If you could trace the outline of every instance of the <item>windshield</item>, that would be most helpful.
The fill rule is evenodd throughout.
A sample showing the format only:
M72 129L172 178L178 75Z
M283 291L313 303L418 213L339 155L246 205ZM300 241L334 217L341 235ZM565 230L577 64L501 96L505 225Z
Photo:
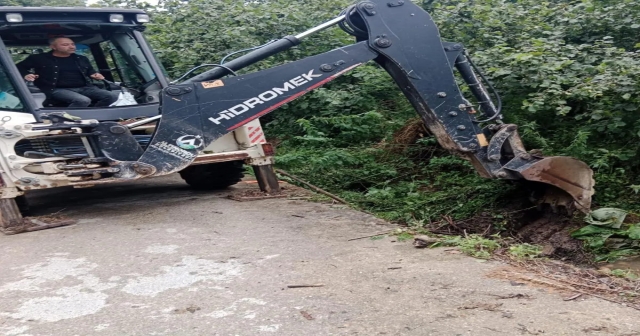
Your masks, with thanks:
M110 45L114 61L121 69L125 69L131 73L135 74L136 79L142 84L146 83L156 78L156 75L153 71L149 63L146 59L140 47L134 37L128 33L116 33L111 38Z
M36 109L82 108L97 108L152 104L159 103L165 76L161 67L156 67L155 55L147 52L146 42L134 28L109 25L41 25L20 25L0 28L0 36L18 69L24 77L30 94ZM52 55L40 55L50 53L53 49L51 36L69 39L74 43L73 53L79 56L76 60L81 67L95 73L74 73L75 69L63 64L61 70L67 75L55 77L57 70L51 70ZM23 109L23 104L11 96L6 96L6 101L2 103L3 95L0 95L0 106L7 106L17 110ZM10 82L3 76L6 87L13 88ZM86 94L77 92L69 93L70 89L90 92ZM63 80L72 78L71 85Z

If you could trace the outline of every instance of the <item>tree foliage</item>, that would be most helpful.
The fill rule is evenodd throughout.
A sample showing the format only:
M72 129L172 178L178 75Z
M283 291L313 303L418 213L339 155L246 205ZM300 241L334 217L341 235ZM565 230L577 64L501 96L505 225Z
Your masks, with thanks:
M518 124L528 148L539 148L549 155L570 155L585 161L596 171L597 191L594 204L640 209L635 191L640 183L640 125L639 110L640 40L640 2L632 0L439 0L434 2L419 1L433 16L444 40L462 42L504 98L504 114L508 122ZM279 145L279 164L370 209L381 212L394 219L428 219L447 214L464 217L499 204L508 184L478 178L468 164L439 150L432 139L426 138L402 152L388 150L393 134L415 113L387 74L376 65L367 65L263 118L269 134ZM174 78L202 63L216 63L233 51L263 44L273 39L305 30L336 15L353 1L346 0L313 1L309 0L255 1L217 0L161 1L162 10L149 9L153 15L148 31L149 39ZM306 40L303 45L243 71L251 71L312 55L354 42L353 38L338 29L331 29ZM133 1L124 5L135 6Z
M149 31L150 39L161 54L166 67L173 70L174 75L180 74L190 68L203 63L219 62L225 55L238 50L260 45L289 34L299 32L336 15L349 2L341 0L312 1L308 0L258 1L250 2L230 0L198 0L186 2L177 0L163 1L164 11L156 13ZM311 39L299 48L264 62L262 66L271 66L285 61L299 58L345 44L347 35L334 31Z

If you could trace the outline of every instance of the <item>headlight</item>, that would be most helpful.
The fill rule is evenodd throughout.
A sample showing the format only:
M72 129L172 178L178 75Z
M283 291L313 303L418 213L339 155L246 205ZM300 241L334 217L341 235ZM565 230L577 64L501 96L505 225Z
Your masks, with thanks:
M7 22L15 23L22 22L23 20L23 18L21 14L19 13L8 13L7 12L6 17Z
M150 18L149 15L145 14L137 14L136 16L136 20L140 23L146 23L150 22Z
M109 20L113 23L120 23L124 21L124 18L122 14L111 14Z

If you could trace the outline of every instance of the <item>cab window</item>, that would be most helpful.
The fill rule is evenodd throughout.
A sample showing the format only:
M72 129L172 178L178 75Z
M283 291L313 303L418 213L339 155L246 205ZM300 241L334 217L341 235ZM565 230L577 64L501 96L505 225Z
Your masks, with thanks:
M66 37L72 39L76 46L76 53L87 57L92 64L94 69L104 76L106 80L93 80L92 84L101 89L112 91L120 96L131 98L122 104L131 105L134 100L136 105L159 103L162 90L161 78L166 78L166 73L155 73L151 64L157 60L152 57L148 60L140 44L145 42L144 37L141 38L134 28L110 24L88 24L80 23L46 24L27 24L11 25L0 27L0 37L13 57L14 63L18 63L31 54L45 53L51 51L48 44L51 37ZM37 107L44 109L66 107L66 105L47 96L42 101L43 92L36 87L34 82L25 83L32 95ZM94 107L93 102L89 107Z
M14 84L11 80L4 66L0 66L0 110L20 111L21 112L25 110L23 102L17 93Z

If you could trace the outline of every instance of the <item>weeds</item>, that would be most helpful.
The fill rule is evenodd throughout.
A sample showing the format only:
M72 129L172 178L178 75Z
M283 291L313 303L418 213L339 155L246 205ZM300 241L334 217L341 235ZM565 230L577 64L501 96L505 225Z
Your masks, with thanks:
M595 253L597 257L595 261L613 262L624 257L640 255L640 223L634 224L623 223L627 212L617 209L600 209L591 213L587 216L586 221L591 224L572 233L572 236L577 239L582 240L587 248Z
M509 254L513 256L518 259L532 259L540 256L542 252L542 248L541 246L525 243L523 244L514 245L509 247Z
M610 275L613 276L630 280L638 280L640 277L634 272L630 270L615 269L610 271Z
M397 239L400 243L401 242L407 241L413 239L414 235L408 232L403 232L397 235Z
M470 256L481 259L489 259L494 251L500 247L500 245L497 241L485 238L480 235L471 234L465 237L456 236L445 239L440 244L444 246L455 246L459 247L460 251Z

